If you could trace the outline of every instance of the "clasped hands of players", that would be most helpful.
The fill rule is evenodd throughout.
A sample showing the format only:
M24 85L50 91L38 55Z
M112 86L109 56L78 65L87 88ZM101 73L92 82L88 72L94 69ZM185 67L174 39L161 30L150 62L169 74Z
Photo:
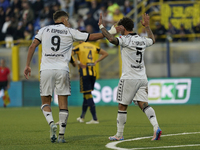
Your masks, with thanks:
M118 27L115 23L108 32L111 34L114 34L124 31L124 27L121 25L119 26ZM142 15L142 20L140 21L141 23L144 27L148 27L149 25L149 15L145 13L145 14ZM102 26L103 28L103 24L102 13L100 13L99 21L98 24L100 28Z

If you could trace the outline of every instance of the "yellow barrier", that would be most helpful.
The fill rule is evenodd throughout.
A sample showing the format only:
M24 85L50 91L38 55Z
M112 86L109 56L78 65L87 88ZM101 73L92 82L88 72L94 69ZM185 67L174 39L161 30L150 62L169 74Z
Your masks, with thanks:
M42 46L41 43L38 47L38 78L40 81L40 67L42 55Z
M19 47L17 46L13 46L12 49L12 81L19 81Z

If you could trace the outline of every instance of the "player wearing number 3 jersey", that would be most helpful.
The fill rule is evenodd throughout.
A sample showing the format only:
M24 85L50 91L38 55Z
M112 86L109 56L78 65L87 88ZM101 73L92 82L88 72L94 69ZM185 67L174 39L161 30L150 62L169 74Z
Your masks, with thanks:
M71 95L71 91L69 75L69 69L68 64L71 58L72 47L73 41L88 41L97 40L105 37L100 33L91 34L79 32L79 31L74 29L68 28L68 18L69 18L67 13L63 11L58 11L54 13L53 17L55 24L53 25L46 26L40 29L34 40L29 48L28 53L27 59L26 66L24 70L24 75L27 79L31 72L30 63L36 47L41 43L42 45L42 54L40 74L40 92L42 103L41 109L47 121L50 126L50 134L51 142L55 142L57 138L56 133L57 127L54 122L51 109L51 102L52 94L54 90L58 96L59 110L60 108L59 115L59 130L58 143L65 143L64 135L68 117L68 102L67 104L68 95Z
M159 127L154 109L148 105L148 82L145 69L144 60L144 56L145 48L152 45L156 42L153 34L149 26L149 17L146 13L143 16L143 21L141 21L142 25L144 26L148 34L148 38L141 37L132 31L134 26L133 21L129 18L125 17L118 22L118 26L121 28L121 32L122 36L116 38L107 31L102 24L102 17L100 14L99 26L104 36L112 43L116 45L121 45L122 70L122 74L118 85L117 98L117 102L119 103L118 107L117 124L117 131L116 135L109 137L110 140L123 140L123 134L124 128L127 118L127 108L129 104L133 101L141 108L148 118L151 123L153 127L154 134L152 140L159 140L162 132Z

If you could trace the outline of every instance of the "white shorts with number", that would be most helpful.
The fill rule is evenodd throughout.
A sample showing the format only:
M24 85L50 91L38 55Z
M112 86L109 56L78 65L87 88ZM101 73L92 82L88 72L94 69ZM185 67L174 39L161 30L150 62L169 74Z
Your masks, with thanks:
M148 86L148 80L144 79L120 79L118 86L117 95L117 102L126 105L128 105L132 103L133 100L136 105L138 100L139 101L148 102L148 92L147 94Z
M55 88L55 93L58 95L71 95L71 87L70 83L69 72L64 70L58 70L54 69L56 70L42 70L40 73L40 96L46 96L51 95L51 97Z

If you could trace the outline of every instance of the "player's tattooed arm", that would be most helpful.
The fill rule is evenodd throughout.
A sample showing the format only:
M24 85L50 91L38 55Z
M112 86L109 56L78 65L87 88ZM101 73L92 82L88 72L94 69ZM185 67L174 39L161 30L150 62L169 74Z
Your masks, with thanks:
M148 38L150 38L154 41L152 42L155 43L155 38L152 32L152 31L149 26L146 26L145 28L148 35Z
M143 19L142 21L141 19L141 24L144 26L146 31L148 35L148 38L150 38L154 41L152 42L155 43L155 38L152 32L152 30L151 30L149 25L150 23L149 24L150 20L149 15L145 13L142 17Z
M111 34L105 29L107 28L102 28L101 30L103 35L108 39L110 43L117 45L118 45L118 39Z
M100 29L101 30L103 35L108 39L110 43L117 45L118 45L118 39L108 32L104 26L103 27L102 13L100 13L99 20L98 24Z

